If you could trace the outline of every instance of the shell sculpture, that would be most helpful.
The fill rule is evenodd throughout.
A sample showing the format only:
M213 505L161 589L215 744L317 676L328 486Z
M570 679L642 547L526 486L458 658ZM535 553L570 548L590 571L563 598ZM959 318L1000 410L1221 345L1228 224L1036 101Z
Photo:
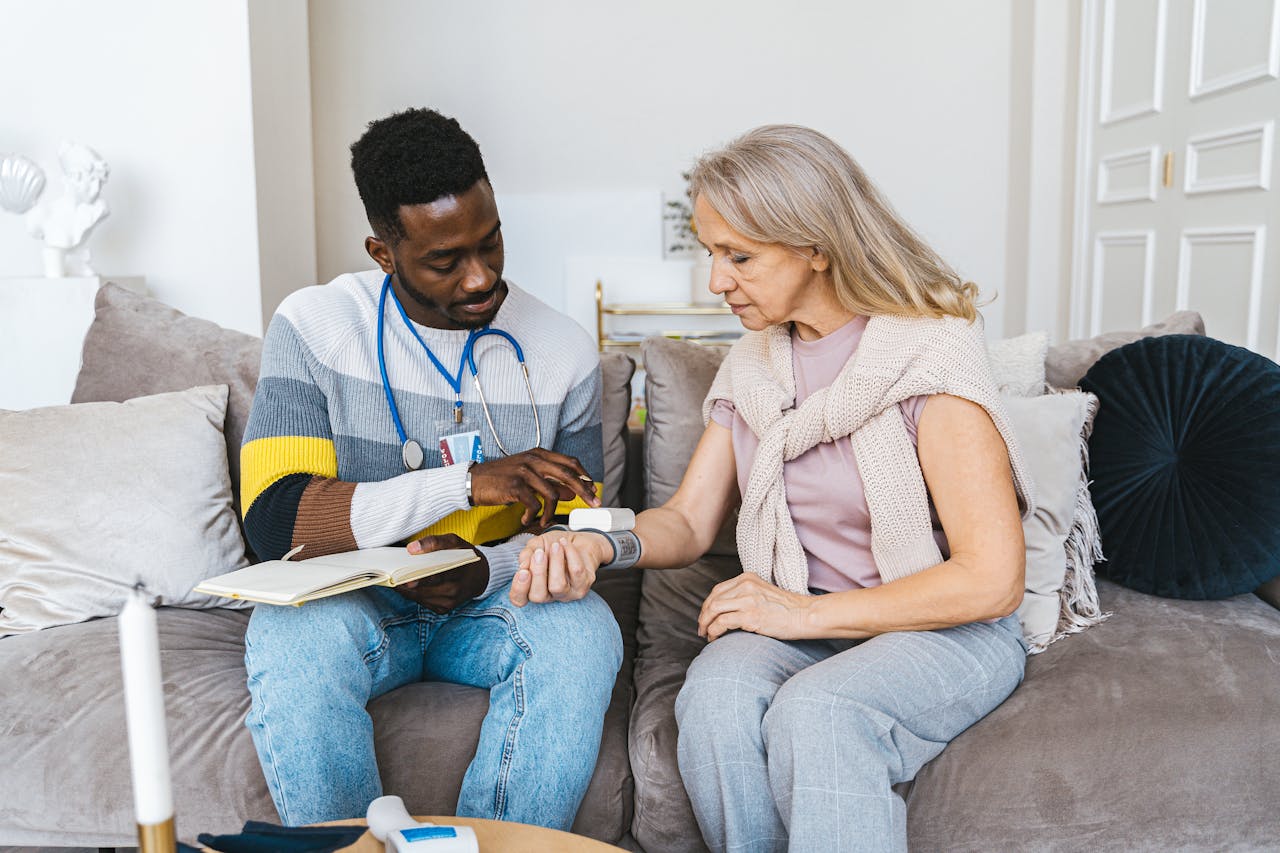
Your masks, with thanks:
M8 155L0 159L0 208L16 214L24 214L34 206L45 186L45 175L38 165L22 155Z

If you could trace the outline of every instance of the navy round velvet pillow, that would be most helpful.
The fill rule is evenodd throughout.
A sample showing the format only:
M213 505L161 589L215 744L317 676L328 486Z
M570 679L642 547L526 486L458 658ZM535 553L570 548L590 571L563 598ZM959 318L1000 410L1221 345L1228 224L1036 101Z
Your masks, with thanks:
M1081 381L1081 388L1098 396L1100 404L1090 441L1091 494L1098 517L1106 561L1097 566L1099 572L1132 589L1169 598L1216 599L1248 592L1280 573L1280 365L1250 351L1203 336L1175 335L1144 339L1112 351L1097 362Z

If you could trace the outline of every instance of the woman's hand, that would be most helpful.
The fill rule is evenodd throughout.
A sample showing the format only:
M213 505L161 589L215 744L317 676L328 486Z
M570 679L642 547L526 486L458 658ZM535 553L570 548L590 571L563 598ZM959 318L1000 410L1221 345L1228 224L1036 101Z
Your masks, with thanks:
M544 533L529 540L518 557L518 570L512 581L509 598L517 606L523 606L527 603L545 603L551 601L571 601L584 598L594 582L598 567L612 559L612 544L601 535L589 532L574 532L557 530Z
M815 597L785 591L749 572L745 573L716 585L702 606L698 624L698 633L709 641L713 641L730 630L737 629L785 640L808 638L807 615Z

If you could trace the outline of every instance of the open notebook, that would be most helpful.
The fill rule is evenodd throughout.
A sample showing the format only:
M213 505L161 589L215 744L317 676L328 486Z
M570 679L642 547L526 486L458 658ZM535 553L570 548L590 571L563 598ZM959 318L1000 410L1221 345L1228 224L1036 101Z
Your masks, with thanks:
M415 555L400 547L381 547L353 551L296 561L277 560L264 562L202 581L193 591L205 594L277 605L299 605L308 601L376 585L392 587L443 572L479 560L478 556L472 549L450 549Z

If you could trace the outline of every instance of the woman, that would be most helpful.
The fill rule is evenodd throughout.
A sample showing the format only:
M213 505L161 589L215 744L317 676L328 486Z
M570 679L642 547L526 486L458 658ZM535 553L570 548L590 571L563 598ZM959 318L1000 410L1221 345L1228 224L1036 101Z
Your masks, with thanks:
M691 666L676 705L679 768L704 837L713 850L906 849L905 804L891 791L1007 697L1022 678L1026 648L1015 611L1023 595L1024 550L1019 512L1031 509L1030 487L990 375L971 284L964 282L894 214L849 155L826 136L802 127L767 125L698 160L690 179L698 237L713 257L712 292L722 294L748 331L727 356L703 408L708 424L676 495L665 505L640 514L630 534L555 531L529 541L512 588L512 600L538 602L584 595L599 566L631 562L647 568L681 568L706 552L727 512L741 499L737 538L744 574L715 586L703 605L697 630L710 641Z

